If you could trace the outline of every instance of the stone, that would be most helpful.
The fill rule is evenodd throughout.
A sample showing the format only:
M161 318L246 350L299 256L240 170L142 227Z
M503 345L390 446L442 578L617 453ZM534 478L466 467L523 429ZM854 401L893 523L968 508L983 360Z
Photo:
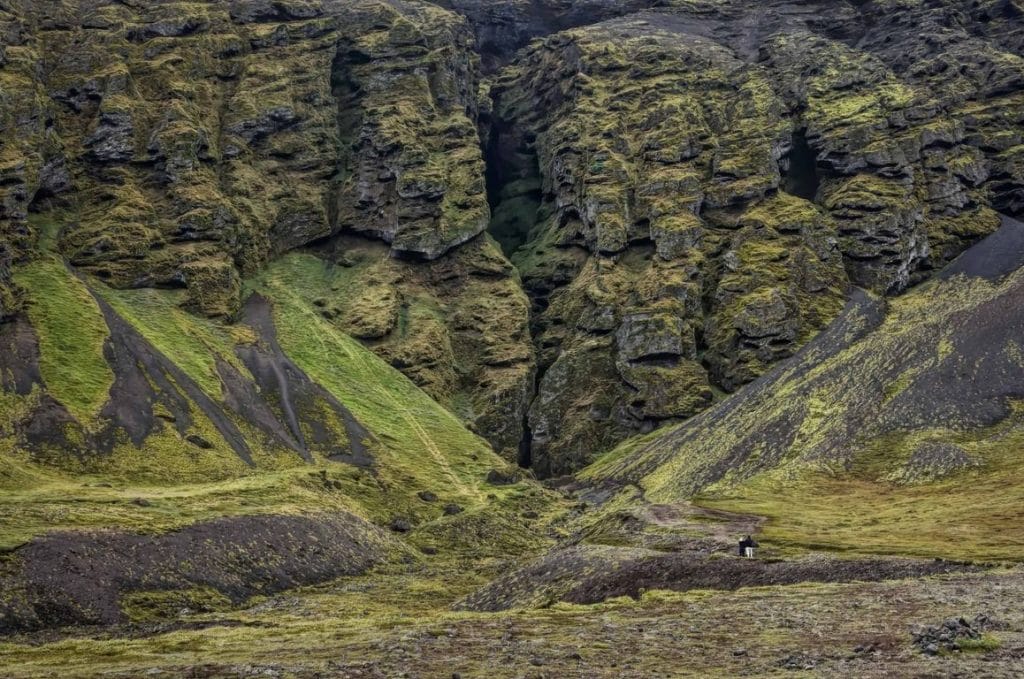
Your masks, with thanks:
M447 503L443 508L443 514L446 516L452 516L457 515L463 512L464 510L460 505L453 503Z
M502 470L492 469L486 476L487 483L498 486L502 486L513 485L521 481L524 477L520 470Z
M388 526L393 532L400 533L406 533L412 530L412 525L410 521L403 517L395 517Z
M88 150L87 155L92 161L100 163L121 163L129 161L134 156L133 139L134 128L131 114L123 111L111 111L100 113L96 127L92 133L83 140L83 146Z

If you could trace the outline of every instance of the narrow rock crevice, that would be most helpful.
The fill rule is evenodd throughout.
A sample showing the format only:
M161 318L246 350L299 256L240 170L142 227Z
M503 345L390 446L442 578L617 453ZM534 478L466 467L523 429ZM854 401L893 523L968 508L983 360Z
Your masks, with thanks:
M487 230L499 244L506 256L510 257L528 241L542 203L541 182L536 158L531 151L515 147L515 137L511 135L507 125L494 120L486 137L487 142L483 149L485 162L487 193L492 217Z
M817 165L817 155L813 148L809 145L806 134L806 127L794 130L792 137L792 143L789 153L783 160L783 169L784 190L790 194L813 202L816 198L821 182Z
M339 230L339 222L341 187L350 171L350 163L354 144L357 138L359 129L362 124L362 114L358 103L361 95L360 87L351 79L350 66L352 59L361 60L366 56L348 49L344 43L338 45L336 54L332 63L330 82L333 96L337 105L337 128L338 140L336 172L331 180L331 186L327 200L328 220L333 234Z

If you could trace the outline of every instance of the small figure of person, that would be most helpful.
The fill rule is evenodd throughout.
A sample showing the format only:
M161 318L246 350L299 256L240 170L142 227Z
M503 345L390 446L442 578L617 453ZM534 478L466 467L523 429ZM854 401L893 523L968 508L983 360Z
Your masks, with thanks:
M746 558L754 558L754 549L760 545L749 535L748 535L739 542L739 555Z

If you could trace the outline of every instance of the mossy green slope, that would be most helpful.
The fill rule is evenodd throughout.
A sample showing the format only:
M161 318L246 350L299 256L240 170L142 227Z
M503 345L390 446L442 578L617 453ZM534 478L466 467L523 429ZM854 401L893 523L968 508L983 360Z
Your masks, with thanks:
M333 462L315 448L312 466L225 407L224 364L251 378L235 350L258 342L254 329L241 323L229 324L192 315L178 307L183 291L109 289L100 281L78 279L55 259L43 259L18 269L17 277L32 294L31 318L38 340L41 381L27 394L5 393L3 403L1 484L5 508L0 542L9 548L52 529L112 527L163 531L215 516L342 508L383 524L400 515L415 522L431 520L438 511L416 498L419 491L431 491L444 501L470 508L483 504L482 482L488 471L504 464L480 438L403 375L322 317L313 302L330 291L323 289L329 264L309 254L282 257L249 286L271 300L281 345L297 366L350 411L369 434L364 443L374 457L374 468L364 470ZM92 452L87 434L111 428L102 414L115 373L102 352L110 333L92 294L96 294L232 418L246 439L256 467L245 464L222 437L198 401L189 402L190 433L202 437L205 448L195 448L171 423L159 420L173 416L154 403L156 427L139 446L117 434L109 452ZM44 396L68 407L68 431L80 431L77 456L53 446L25 445L22 429ZM342 429L331 434L344 444L347 433ZM298 413L303 424L318 413Z
M101 312L85 284L72 273L59 258L48 255L17 270L13 280L27 292L28 315L39 337L40 369L50 395L67 407L71 414L84 423L95 418L108 398L108 392L113 383L114 375L104 356L104 345L108 337L108 331Z
M865 296L851 305L836 324L780 369L685 426L624 445L585 471L581 477L592 482L614 481L637 485L648 502L674 503L690 500L711 507L767 516L764 536L782 546L968 558L1015 559L1021 558L1020 507L1024 505L1024 480L1020 466L1024 369L1018 354L1024 276L1019 271L1000 281L957 274L926 285L889 303L884 314L880 303ZM1006 248L994 238L963 255L966 261L991 265ZM1003 227L1019 233L1018 222Z
M252 283L252 288L266 295L272 302L282 347L309 376L327 388L343 402L367 428L380 438L392 457L389 463L419 481L420 488L442 488L459 496L479 497L478 487L482 477L494 464L493 454L485 442L468 431L456 416L431 399L403 375L386 364L358 342L341 332L318 312L315 302L330 294L330 263L310 255L293 253L276 261Z

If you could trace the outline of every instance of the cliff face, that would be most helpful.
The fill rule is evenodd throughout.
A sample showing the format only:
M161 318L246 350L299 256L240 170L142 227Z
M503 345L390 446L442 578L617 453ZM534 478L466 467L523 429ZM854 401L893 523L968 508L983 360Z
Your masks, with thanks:
M203 635L218 612L249 599L386 565L370 581L296 595L307 604L265 599L231 624L241 641L197 648L244 649L264 630L317 673L345 671L324 656L326 633L358 645L401 622L394 633L432 647L449 674L453 647L468 638L433 631L485 619L450 615L452 604L478 610L641 594L642 588L783 584L955 572L962 565L780 560L763 566L719 557L734 550L733 534L757 533L776 550L816 550L826 538L838 549L944 558L1019 560L1024 232L1024 7L1020 0L10 0L0 3L0 634L58 627L176 620ZM383 644L381 666L360 665L354 673L407 673L426 647ZM118 635L61 648L103 655ZM579 672L578 636L558 655ZM542 476L576 476L545 488L514 462ZM627 669L611 657L597 670L618 676ZM653 659L678 672L675 654ZM673 654L679 625L666 624Z
M315 319L362 342L481 434L503 455L549 475L572 472L630 435L690 417L790 356L838 315L851 285L893 295L922 281L998 224L997 214L1024 211L1024 28L1019 2L761 2L698 0L616 2L240 0L228 2L51 1L7 3L0 11L0 318L24 319L32 276L16 272L50 256L64 262L94 290L165 290L176 308L233 328L258 276L286 253L303 249L325 268L309 304Z
M713 401L715 390L733 391L792 353L837 314L849 284L892 295L925 278L999 223L995 211L1020 212L1021 106L1020 8L1011 2L971 8L959 3L787 3L697 2L644 12L551 36L526 48L494 81L495 123L491 145L495 214L492 230L512 254L532 300L542 376L530 415L534 464L545 474L574 471L614 440L702 410Z
M4 159L0 221L0 317L17 312L24 292L10 283L10 265L36 257L42 232L55 225L53 249L75 269L115 288L184 288L183 307L201 316L235 317L243 299L241 283L282 253L344 233L371 239L352 242L353 253L382 242L396 271L361 274L354 289L334 290L322 302L323 313L371 345L448 406L460 400L461 410L514 459L532 379L532 350L526 330L527 309L508 263L482 233L490 220L476 123L480 106L478 61L471 29L461 17L425 3L252 1L199 3L16 3L3 12ZM414 262L442 259L438 266ZM456 361L453 345L465 353Z

